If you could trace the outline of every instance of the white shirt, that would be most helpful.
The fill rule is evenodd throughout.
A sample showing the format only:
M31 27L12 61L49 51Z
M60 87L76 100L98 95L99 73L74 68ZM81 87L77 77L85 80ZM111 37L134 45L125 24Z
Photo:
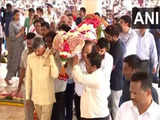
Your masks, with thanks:
M81 96L83 91L83 85L79 84L80 83L75 82L75 93L79 96ZM87 72L86 69L85 62L83 61L81 61L79 65L80 65L80 67L83 72Z
M107 52L106 51L104 59L102 61L100 70L101 69L103 71L104 75L106 78L105 78L107 83L106 86L108 90L106 94L109 96L111 92L110 89L110 78L113 66L113 57ZM83 85L76 83L75 86L75 91L79 97L80 95L81 97L83 89ZM84 62L83 60L80 64L81 69L83 72L87 72L86 69L86 67Z
M110 80L111 74L113 67L113 57L107 52L106 51L104 59L102 60L101 67L102 70L105 75L104 74L107 84L107 86L108 90L106 94L110 95L111 91L110 90Z
M137 52L137 54L140 58L142 60L151 60L152 65L153 63L154 68L157 68L158 60L157 51L155 41L153 36L152 33L151 33L147 31L146 31L144 35L145 36L140 36L142 35L138 32L137 31L138 37Z
M27 18L22 14L20 14L20 22L21 26L23 26L25 22L25 18Z
M105 117L109 115L108 102L107 98L108 98L109 95L107 94L108 92L108 86L107 88L108 81L107 81L101 68L97 70L90 74L82 72L82 71L79 65L77 65L73 67L73 71L72 72L74 80L75 80L84 86L83 91L81 98L80 109L81 107L81 117L86 118L101 118ZM109 62L108 64L110 64Z
M137 51L138 37L136 32L130 28L128 33L121 33L119 37L119 39L123 41L126 47L126 52L124 56L125 57L129 56L130 55L136 54Z
M52 21L54 24L54 13L52 11L50 15L47 10L46 13L44 17L44 20L50 24Z
M147 111L140 115L136 106L133 105L132 101L128 101L123 104L121 106L117 114L116 119L117 120L160 120L160 105L156 104L153 100L152 103L147 110Z

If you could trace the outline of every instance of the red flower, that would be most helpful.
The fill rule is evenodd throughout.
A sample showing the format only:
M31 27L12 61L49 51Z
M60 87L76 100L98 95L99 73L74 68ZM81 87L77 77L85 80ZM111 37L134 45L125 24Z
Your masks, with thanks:
M66 73L64 74L59 74L58 79L60 80L64 80L65 81L69 79L69 77Z
M67 59L67 55L60 55L61 59Z
M74 30L70 30L70 32L76 32L75 28Z
M65 39L63 47L63 51L70 52L70 48L68 43Z
M96 28L100 25L101 21L96 17L90 16L92 17L87 18L77 26L80 27L84 24L88 24L86 25L91 24L95 27L93 28Z

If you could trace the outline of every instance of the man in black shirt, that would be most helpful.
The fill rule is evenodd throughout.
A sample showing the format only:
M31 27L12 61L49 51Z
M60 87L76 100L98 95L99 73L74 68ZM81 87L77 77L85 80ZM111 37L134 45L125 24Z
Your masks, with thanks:
M86 15L86 9L84 7L80 8L80 10L79 16L75 21L77 26L78 25L83 21L83 20Z
M118 38L121 31L121 29L119 25L117 24L113 25L111 25L106 28L105 31L105 37L109 40L110 44L111 44L109 53L113 56L113 69L111 75L110 85L111 91L111 112L113 120L114 120L118 109L120 98L122 93L123 79L122 69L123 67L123 59L126 49L124 43L119 39Z

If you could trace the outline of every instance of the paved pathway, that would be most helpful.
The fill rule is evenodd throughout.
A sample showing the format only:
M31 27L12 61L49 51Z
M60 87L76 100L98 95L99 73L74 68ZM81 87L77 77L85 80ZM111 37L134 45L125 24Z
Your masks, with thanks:
M5 105L0 105L0 120L24 120L24 108L22 107L9 106Z

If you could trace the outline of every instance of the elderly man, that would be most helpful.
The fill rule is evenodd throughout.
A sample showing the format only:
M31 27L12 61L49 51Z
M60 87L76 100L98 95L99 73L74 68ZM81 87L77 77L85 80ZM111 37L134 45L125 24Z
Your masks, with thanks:
M27 59L28 55L32 53L33 52L32 47L33 39L35 36L35 34L33 33L28 33L26 38L27 40L27 49L25 49L22 53L20 65L20 74L18 88L16 92L16 95L17 97L22 89L22 86L24 82L26 68L27 66ZM27 110L26 103L26 101L24 101L24 105L25 105L24 109L25 113L25 120L33 120L33 108L35 107L31 106L29 110Z
M33 48L34 52L28 56L27 64L26 77L26 85L25 83L26 89L26 103L28 107L31 99L32 100L35 108L35 110L38 115L38 119L41 120L50 120L51 118L51 116L53 104L55 101L55 100L54 79L58 77L58 69L53 56L50 50L46 49L46 45L42 38L40 38L38 37L34 39Z

